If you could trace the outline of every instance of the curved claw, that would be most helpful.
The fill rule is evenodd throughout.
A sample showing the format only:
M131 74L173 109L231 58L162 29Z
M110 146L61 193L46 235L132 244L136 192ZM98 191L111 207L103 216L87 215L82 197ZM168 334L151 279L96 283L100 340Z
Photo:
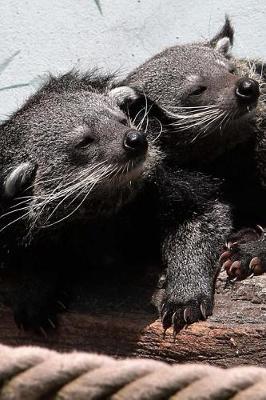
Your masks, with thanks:
M172 319L172 325L175 326L175 320L176 314L178 312L175 312L174 314L173 312Z
M65 304L60 300L57 300L57 304L59 305L62 310L66 310L67 308Z
M40 326L39 329L39 330L44 337L44 338L48 338L47 332L46 332L44 328Z
M234 261L231 266L229 272L229 276L231 275L232 277L232 275L237 277L237 278L241 276L241 262L239 261Z
M225 243L225 246L227 250L231 251L234 246L238 245L238 241L234 241L234 242L229 241Z
M205 321L207 318L207 312L206 307L204 303L201 303L200 306L200 310L202 315Z
M189 312L188 308L185 308L183 315L184 320L187 325L189 322Z
M255 257L250 261L249 268L255 275L259 275L263 273L263 267L261 261L259 257Z
M232 261L231 260L227 260L227 261L223 263L222 267L227 273L230 268L232 264Z
M259 239L257 239L261 241L263 240L265 236L265 232L264 228L260 225L257 224L256 227L259 234Z
M162 317L162 324L165 331L169 328L170 328L171 324L172 323L170 317L169 319L169 315L168 311L165 311Z
M48 321L50 325L53 329L56 329L56 326L54 322L51 318L48 318Z
M226 251L224 252L223 252L219 258L219 262L223 264L231 255L230 251Z

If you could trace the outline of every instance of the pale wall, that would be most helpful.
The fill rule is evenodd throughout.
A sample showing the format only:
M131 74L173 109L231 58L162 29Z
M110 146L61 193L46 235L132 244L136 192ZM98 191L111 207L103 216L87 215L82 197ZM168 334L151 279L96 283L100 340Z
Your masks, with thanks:
M0 0L0 26L1 38L0 63L17 51L21 51L0 75L0 89L10 85L27 83L48 71L55 72L66 71L74 66L86 69L96 65L108 70L119 69L122 74L128 71L164 47L178 43L211 37L223 22L225 12L230 15L236 29L235 53L242 56L266 58L266 0L220 0L216 1L204 0L100 0L102 11L101 15L94 0ZM2 119L12 111L28 96L34 85L1 91L0 115Z

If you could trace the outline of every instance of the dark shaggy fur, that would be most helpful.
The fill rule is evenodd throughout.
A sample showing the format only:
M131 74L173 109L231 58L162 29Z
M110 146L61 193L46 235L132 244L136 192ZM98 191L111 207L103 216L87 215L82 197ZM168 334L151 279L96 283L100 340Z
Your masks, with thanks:
M2 259L8 267L16 271L19 284L14 299L13 307L17 324L26 328L44 328L55 323L56 315L56 305L66 281L72 282L79 272L88 270L87 280L93 267L102 268L104 277L104 265L114 268L119 264L127 268L149 262L160 264L165 268L167 277L164 287L156 301L162 314L164 328L169 327L173 322L175 333L185 324L204 319L212 313L214 282L217 271L216 259L223 242L230 229L230 217L228 207L217 201L219 187L218 183L199 173L180 170L165 163L156 141L150 140L148 149L146 135L140 128L145 125L146 118L137 128L118 106L130 110L141 104L139 94L128 87L122 91L112 84L112 79L89 75L81 76L75 72L57 78L53 77L16 113L0 127L1 165L1 223ZM159 108L154 107L150 112L151 126L157 121Z
M260 94L259 103L256 112L254 131L254 139L245 159L241 153L243 166L250 165L250 169L245 172L248 179L246 183L249 196L252 200L250 214L256 217L255 223L260 224L255 227L251 227L247 229L242 229L229 237L226 250L222 256L222 262L226 269L230 278L237 279L242 279L253 274L258 275L266 271L266 243L264 231L265 227L265 212L266 174L266 103L265 99L266 87L266 80L265 67L263 62L254 60L241 60L235 59L235 65L239 74L245 76L250 76L257 80L260 84ZM244 224L247 224L243 217ZM253 173L254 178L250 174Z
M241 62L231 57L230 48L233 43L234 31L227 17L224 27L211 41L174 46L159 53L129 74L122 83L144 91L147 96L158 103L165 111L169 118L162 121L163 134L159 138L163 151L167 153L168 164L191 169L221 179L223 182L219 199L230 203L233 213L233 225L236 230L244 226L252 226L266 223L265 208L265 186L262 182L265 171L265 106L261 95L258 99L259 91L259 83L264 76L262 67L259 63L252 69L247 62ZM249 266L251 258L247 258ZM251 254L250 249L246 249Z

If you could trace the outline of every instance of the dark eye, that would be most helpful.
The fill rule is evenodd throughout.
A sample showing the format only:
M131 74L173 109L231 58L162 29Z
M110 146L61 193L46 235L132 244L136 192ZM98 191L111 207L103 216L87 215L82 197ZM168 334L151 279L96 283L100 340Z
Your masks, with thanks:
M232 66L230 66L229 69L229 73L234 74L236 71L236 67Z
M88 147L88 146L94 142L94 138L90 136L87 136L82 139L81 140L75 147L79 149L83 149Z
M190 95L199 95L203 93L205 90L206 92L207 87L205 86L200 86L192 92L191 91Z
M128 126L128 120L126 118L122 118L122 119L118 121L123 125Z

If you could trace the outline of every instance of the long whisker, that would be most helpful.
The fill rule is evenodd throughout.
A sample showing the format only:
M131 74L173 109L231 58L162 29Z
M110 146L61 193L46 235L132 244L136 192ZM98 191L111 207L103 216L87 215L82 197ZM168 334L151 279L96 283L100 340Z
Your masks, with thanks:
M47 219L47 221L53 216L56 211L66 200L68 198L74 194L76 192L80 190L82 191L83 189L88 187L89 184L94 185L95 180L97 183L104 175L106 172L107 167L102 174L98 171L98 177L93 176L93 178L90 174L90 176L85 178L81 181L79 183L75 188L66 194L63 198L56 206L52 212ZM78 194L69 204L69 205L75 201L78 196Z
M52 202L61 198L65 198L78 189L82 186L85 180L88 180L88 175L92 182L98 181L98 176L96 175L96 171L101 178L102 172L98 169L106 163L104 161L94 165L91 171L91 174L88 174L88 171L83 172L80 176L76 177L72 182L67 181L67 183L63 184L64 179L62 177L44 181L38 181L41 182L48 182L55 181L60 179L61 181L50 194L38 196L37 195L20 197L24 200L12 206L12 207L16 207L15 209L8 211L0 216L0 219L19 212L27 211L14 220L11 221L3 227L1 228L0 233L5 229L11 225L37 211L39 216L45 207ZM18 207L24 204L28 204L23 207ZM69 174L65 176L68 178L71 175ZM106 173L106 166L104 170Z
M88 196L99 181L105 177L105 178L109 176L111 172L110 170L109 173L104 176L104 174L100 175L95 181L87 192L82 200L73 211L72 211L68 214L62 218L50 224L44 226L45 228L53 226L65 220L74 214L82 205L87 198ZM82 189L81 194L82 192L85 189ZM49 219L48 217L47 221ZM80 196L80 193L79 194Z

